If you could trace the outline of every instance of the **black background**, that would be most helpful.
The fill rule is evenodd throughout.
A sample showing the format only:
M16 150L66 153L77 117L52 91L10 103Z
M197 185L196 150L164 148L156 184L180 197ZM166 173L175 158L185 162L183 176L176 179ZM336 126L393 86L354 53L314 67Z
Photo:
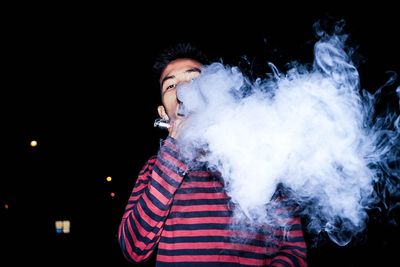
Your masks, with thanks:
M345 29L356 52L362 87L373 92L388 79L387 71L399 71L398 17L391 5L349 7L344 5L321 7L294 6L288 3L278 7L266 3L226 6L222 8L195 3L187 3L174 8L167 3L160 6L155 3L152 8L100 5L16 6L4 9L5 13L2 34L3 79L1 92L2 144L2 166L0 182L1 220L2 266L16 266L22 263L65 263L108 264L112 266L131 266L123 257L116 240L117 228L137 174L146 160L157 151L159 139L166 133L152 127L160 99L158 88L151 71L152 60L159 50L177 41L190 41L197 45L213 58L222 59L226 64L239 65L252 77L261 76L270 71L266 66L268 60L284 71L288 63L294 60L304 63L312 62L312 49L316 39L312 24L321 19L346 20ZM309 239L309 266L372 266L396 261L396 254L399 250L399 226L387 224L385 218L371 216L365 235L345 247L338 247L328 242L315 246ZM54 220L71 220L71 233L67 235L55 235ZM38 147L32 149L28 143L34 139L39 141ZM114 178L109 184L105 179L109 175ZM153 258L147 266L153 266Z

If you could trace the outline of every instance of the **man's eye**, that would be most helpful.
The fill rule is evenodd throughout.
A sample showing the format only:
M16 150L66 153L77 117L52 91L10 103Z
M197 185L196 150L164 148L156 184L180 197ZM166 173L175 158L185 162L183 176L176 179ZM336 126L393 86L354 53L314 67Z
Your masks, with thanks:
M168 90L172 89L176 87L176 84L172 84L168 86L167 85L166 90Z

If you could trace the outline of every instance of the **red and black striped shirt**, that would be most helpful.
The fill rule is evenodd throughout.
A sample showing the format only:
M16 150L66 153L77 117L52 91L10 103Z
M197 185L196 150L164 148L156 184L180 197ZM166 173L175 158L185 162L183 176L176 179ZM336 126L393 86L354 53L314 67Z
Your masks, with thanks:
M189 168L183 161L179 160L177 148L174 139L167 137L160 149L158 155L151 158L142 169L134 187L120 225L118 238L124 255L129 261L137 263L146 261L155 250L157 250L157 267L186 266L194 267L231 266L306 266L306 244L304 240L300 217L287 217L284 230L277 227L272 228L268 231L248 230L232 227L232 205L229 197L224 190L223 183L218 174L203 168Z

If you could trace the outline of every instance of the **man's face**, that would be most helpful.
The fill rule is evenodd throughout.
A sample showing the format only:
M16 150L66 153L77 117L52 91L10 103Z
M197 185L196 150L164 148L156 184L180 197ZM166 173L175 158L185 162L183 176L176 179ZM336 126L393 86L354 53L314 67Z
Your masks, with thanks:
M177 59L168 64L162 73L160 79L162 102L166 112L168 119L172 121L176 119L178 115L179 101L177 98L176 86L181 83L190 82L194 78L200 75L202 64L194 60L188 59Z

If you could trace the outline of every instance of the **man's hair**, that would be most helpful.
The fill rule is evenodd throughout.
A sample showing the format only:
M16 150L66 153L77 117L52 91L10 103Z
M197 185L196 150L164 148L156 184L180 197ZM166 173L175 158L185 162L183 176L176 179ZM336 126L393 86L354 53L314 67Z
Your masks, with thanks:
M203 52L193 45L189 43L178 43L163 50L156 58L153 65L153 69L154 73L158 79L163 71L169 63L177 59L185 58L190 59L197 61L202 64L208 64L209 62L208 58Z

